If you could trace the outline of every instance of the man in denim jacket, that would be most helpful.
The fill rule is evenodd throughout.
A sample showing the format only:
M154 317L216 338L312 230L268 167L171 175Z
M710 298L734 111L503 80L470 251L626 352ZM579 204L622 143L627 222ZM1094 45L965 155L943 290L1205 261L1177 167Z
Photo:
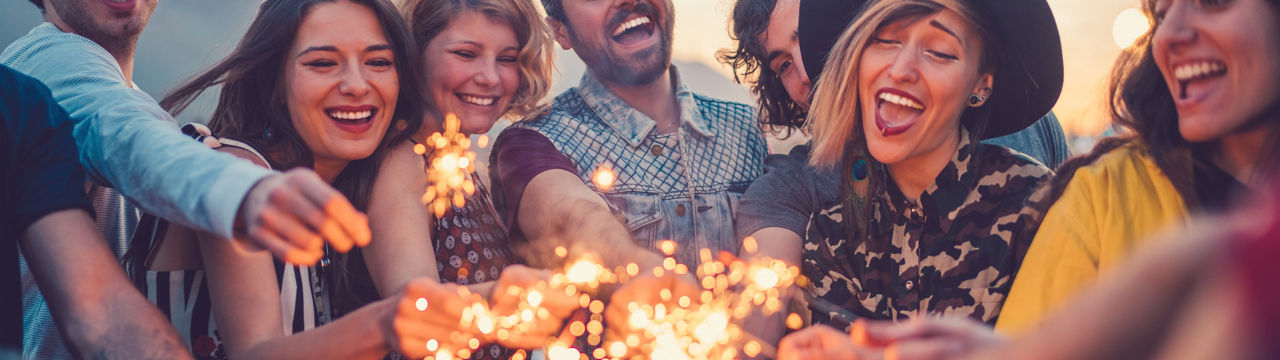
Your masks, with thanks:
M741 242L733 234L733 216L739 196L758 175L768 150L750 106L699 96L688 89L671 63L673 5L670 0L623 0L611 1L543 0L557 42L566 49L573 49L589 68L579 85L557 97L548 113L514 124L495 141L491 164L495 202L516 239L528 239L525 254L531 263L553 266L565 258L595 256L610 269L636 262L642 271L661 264L662 256L658 254L662 240L673 240L676 245L674 257L692 273L701 262L700 250L736 252ZM555 248L564 247L564 252L553 254Z

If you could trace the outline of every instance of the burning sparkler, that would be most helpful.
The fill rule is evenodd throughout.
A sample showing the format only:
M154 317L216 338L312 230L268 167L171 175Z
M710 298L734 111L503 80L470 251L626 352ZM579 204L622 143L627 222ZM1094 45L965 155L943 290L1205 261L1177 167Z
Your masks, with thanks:
M428 185L422 199L423 203L428 205L437 218L442 216L450 206L461 207L465 205L465 197L474 194L476 187L470 175L475 172L476 153L470 150L471 143L467 135L460 132L460 123L455 114L447 114L444 121L445 131L441 133L433 133L425 143L414 145L414 152L421 155L431 152L426 172Z

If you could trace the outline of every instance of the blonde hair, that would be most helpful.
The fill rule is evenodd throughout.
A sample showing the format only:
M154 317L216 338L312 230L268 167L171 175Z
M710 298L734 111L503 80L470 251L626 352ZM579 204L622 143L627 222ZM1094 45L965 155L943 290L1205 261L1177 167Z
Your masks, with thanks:
M833 46L818 82L815 86L810 110L805 122L808 130L813 136L812 152L810 162L814 167L833 168L847 152L866 156L866 142L862 124L862 112L858 91L860 61L874 34L882 28L900 20L923 17L948 9L953 11L972 23L978 24L977 29L983 36L985 45L981 62L980 71L990 70L995 62L993 38L985 26L984 18L972 6L960 0L884 0L871 3L854 22L846 28Z
M485 15L502 21L511 26L516 35L519 47L517 58L520 76L519 85L510 107L504 116L521 118L530 116L542 110L541 100L549 93L553 66L553 45L550 29L531 0L405 0L400 3L403 15L409 23L413 37L420 51L447 27L454 18L466 11L478 11ZM425 69L424 74L433 69Z

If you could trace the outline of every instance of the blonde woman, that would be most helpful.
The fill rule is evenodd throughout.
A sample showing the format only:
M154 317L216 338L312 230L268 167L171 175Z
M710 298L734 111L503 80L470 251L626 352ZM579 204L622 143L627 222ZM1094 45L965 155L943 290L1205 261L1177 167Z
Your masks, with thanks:
M519 265L524 262L508 243L508 232L492 203L487 185L473 174L476 189L463 206L450 208L439 219L420 201L427 184L425 173L427 155L417 155L413 145L424 142L433 133L443 131L446 114L457 115L462 134L484 134L502 117L518 119L539 109L541 99L549 92L552 55L550 33L531 0L409 0L401 6L419 51L422 95L427 105L421 131L392 149L375 182L369 212L371 229L377 242L360 250L362 256L352 258L365 264L354 267L369 271L353 274L350 283L371 285L360 289L360 297L369 302L397 293L418 277L425 276L471 288L471 292L484 295L496 309L517 301L500 290L510 286L531 287L550 274ZM561 320L578 301L559 292L545 292L551 316L535 327L539 333L513 333L501 339L482 333L467 334L486 343L474 351L472 359L505 359L512 356L514 348L539 348L547 337L560 329Z
M808 119L814 139L810 165L838 170L842 201L812 215L804 248L804 272L813 282L813 295L828 306L814 313L814 322L845 326L852 317L898 321L930 314L965 316L993 325L1030 239L1025 230L1037 217L1021 209L1038 185L1051 176L1051 171L1024 155L1002 147L982 144L980 140L1022 130L1048 112L1060 94L1063 73L1061 47L1053 15L1044 0L1008 2L981 0L873 1L841 36L832 49L817 85ZM818 49L801 47L805 58Z

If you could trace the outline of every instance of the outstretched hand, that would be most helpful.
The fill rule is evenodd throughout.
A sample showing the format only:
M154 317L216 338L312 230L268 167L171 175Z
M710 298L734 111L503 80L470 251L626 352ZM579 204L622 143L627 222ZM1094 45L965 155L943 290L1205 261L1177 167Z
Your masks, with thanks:
M290 263L300 265L314 265L322 256L325 242L338 252L348 252L352 247L367 245L371 238L367 217L356 209L343 195L334 189L311 170L300 168L266 177L253 186L243 201L236 220L248 241L239 243L251 250L266 249L276 257Z

